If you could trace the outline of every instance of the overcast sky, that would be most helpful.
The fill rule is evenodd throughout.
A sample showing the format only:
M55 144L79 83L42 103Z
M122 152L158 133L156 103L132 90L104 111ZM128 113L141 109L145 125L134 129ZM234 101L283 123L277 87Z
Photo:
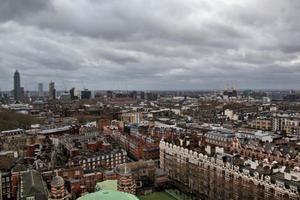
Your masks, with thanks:
M95 89L134 89L138 90L147 89L223 89L225 84L235 84L239 88L300 89L300 0L294 0L0 0L0 89L9 91L13 86L13 74L16 69L20 70L22 85L27 89L36 89L38 82L43 82L46 90L51 80L55 82L57 89L70 89L71 87Z

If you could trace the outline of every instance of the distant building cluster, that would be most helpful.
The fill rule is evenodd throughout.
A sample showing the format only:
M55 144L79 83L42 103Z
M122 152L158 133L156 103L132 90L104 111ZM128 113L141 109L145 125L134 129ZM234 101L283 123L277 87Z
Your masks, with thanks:
M300 108L298 99L299 91L270 91L238 90L236 86L216 91L94 91L86 89L80 90L73 89L58 91L55 83L50 81L48 91L44 91L43 83L37 83L36 91L25 91L22 85L20 72L16 71L13 78L13 90L0 93L0 200L59 200L118 199L126 200L147 198L151 199L163 194L170 198L194 200L235 199L300 200Z

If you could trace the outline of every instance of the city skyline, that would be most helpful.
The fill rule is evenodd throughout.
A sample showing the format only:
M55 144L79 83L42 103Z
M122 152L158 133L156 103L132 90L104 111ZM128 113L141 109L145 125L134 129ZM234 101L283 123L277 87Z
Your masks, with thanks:
M300 47L296 42L300 35L298 15L300 3L292 0L284 1L275 0L253 1L214 1L202 0L151 2L129 0L125 2L113 1L98 2L89 0L85 1L79 0L72 2L68 0L59 1L55 0L48 0L44 1L30 0L25 3L17 0L1 2L0 15L0 86L2 90L11 90L11 76L17 68L22 74L22 83L26 90L33 90L40 81L45 85L51 81L56 82L58 91L74 87L78 88L101 89L148 90L220 89L224 88L225 83L237 83L239 88L268 89L299 89L300 59L299 55Z
M244 91L248 90L261 91L287 91L292 92L298 91L298 89L290 88L283 89L277 88L279 89L273 88L275 89L269 88L239 88L236 82L232 82L230 83L226 82L225 84L224 82L223 88L216 88L196 89L198 88L192 89L194 88L186 89L163 89L159 88L153 89L137 89L133 88L129 89L126 87L111 88L95 89L90 89L86 87L82 84L82 85L76 88L71 86L71 88L66 87L66 83L63 83L64 86L57 90L55 89L58 92L69 92L70 89L73 89L77 91L85 90L96 91L222 91L231 90ZM12 92L14 97L16 97L15 90L14 88L18 86L19 84L20 90L23 88L25 92L26 91L31 92L38 92L39 96L43 96L44 92L48 92L51 90L49 89L44 91L43 88L44 83L49 84L49 88L51 84L55 84L55 82L51 80L52 81L46 82L40 82L35 84L37 84L35 88L34 87L30 89L25 88L25 87L21 87L20 80L21 82L21 77L19 72L17 69L14 73L13 78L13 82L12 86L13 88L9 90L1 90L1 88L0 87L0 91L5 92Z
M300 200L300 43L300 0L123 0L0 0L0 200L96 200L100 199L141 200L217 200L237 199L250 200Z

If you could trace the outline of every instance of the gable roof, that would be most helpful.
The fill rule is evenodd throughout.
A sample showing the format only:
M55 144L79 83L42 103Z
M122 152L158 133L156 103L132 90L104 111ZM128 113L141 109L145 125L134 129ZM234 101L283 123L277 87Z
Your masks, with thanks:
M35 199L43 200L47 200L48 198L48 191L45 183L40 173L34 170L31 170L23 174L23 192L22 196L25 197L35 196L37 198Z

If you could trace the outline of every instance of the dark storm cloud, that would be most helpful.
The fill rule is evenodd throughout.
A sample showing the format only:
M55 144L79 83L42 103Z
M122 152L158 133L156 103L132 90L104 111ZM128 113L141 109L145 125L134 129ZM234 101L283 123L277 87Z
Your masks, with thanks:
M95 89L192 89L222 88L225 83L236 82L240 88L296 88L300 86L300 47L298 42L300 35L300 22L299 17L300 2L296 0L229 0L225 1L221 0L212 1L208 0L168 0L160 1L128 0L124 1L114 0L2 0L0 4L0 82L1 88L10 89L13 70L17 69L21 72L22 82L28 89L35 89L38 82L56 81L59 88L70 87L89 87Z

